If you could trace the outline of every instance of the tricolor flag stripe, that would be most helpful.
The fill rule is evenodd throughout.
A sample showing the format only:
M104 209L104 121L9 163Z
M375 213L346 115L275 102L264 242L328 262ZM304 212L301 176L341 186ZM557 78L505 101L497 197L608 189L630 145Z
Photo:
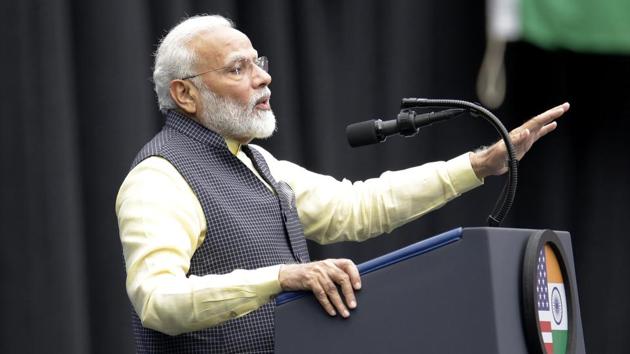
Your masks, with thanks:
M551 332L542 332L542 336L544 344L545 343L553 343L553 337Z
M548 297L551 301L552 325L552 330L568 330L568 312L566 296L564 284L560 283L549 283L548 285L549 293Z
M549 245L545 245L545 251L547 278L547 283L563 283L563 279L560 268L559 263L552 249Z
M553 343L553 345L556 351L556 353L566 353L567 349L568 335L568 331L564 330L560 331L552 331Z

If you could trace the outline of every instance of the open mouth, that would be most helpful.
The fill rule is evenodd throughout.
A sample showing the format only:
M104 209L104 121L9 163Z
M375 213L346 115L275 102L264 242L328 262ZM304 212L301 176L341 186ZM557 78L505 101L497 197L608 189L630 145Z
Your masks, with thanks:
M270 108L270 96L266 96L257 100L256 103L255 108L265 110L269 110Z

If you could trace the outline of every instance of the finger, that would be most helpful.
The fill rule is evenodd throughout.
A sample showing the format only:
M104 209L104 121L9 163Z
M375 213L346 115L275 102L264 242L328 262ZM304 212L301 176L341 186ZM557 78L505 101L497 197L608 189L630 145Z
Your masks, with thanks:
M559 105L563 108L564 112L568 111L570 108L570 103L568 102L563 103L562 105Z
M533 118L533 119L529 121L532 121L539 125L538 129L539 128L546 125L556 119L562 116L570 107L569 103L564 103L564 104L557 106L546 111Z
M362 285L361 280L360 274L356 265L351 260L345 259L338 259L335 263L338 267L342 269L350 278L351 283L355 290L360 290Z
M313 284L313 285L311 289L314 295L324 309L329 315L334 316L336 315L336 313L333 306L329 300L328 296L325 290L323 289L319 283Z
M557 126L557 122L554 121L546 125L542 128L541 129L538 135L538 138L542 137L554 130L555 130Z
M349 312L341 298L341 297L334 282L329 278L322 280L322 285L330 301L340 314L345 318L349 317Z
M340 285L345 302L348 306L348 307L352 309L356 308L356 300L353 288L351 284L349 275L344 272L341 268L338 268L336 273L333 276L336 283Z

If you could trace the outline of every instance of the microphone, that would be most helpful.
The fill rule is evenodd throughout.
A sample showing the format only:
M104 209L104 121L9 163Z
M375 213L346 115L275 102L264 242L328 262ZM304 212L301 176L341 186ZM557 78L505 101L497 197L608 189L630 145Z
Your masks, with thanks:
M430 105L434 100L432 100L424 98L403 98L401 102L401 108L418 107Z
M436 112L431 112L422 114L418 114L414 111L410 109L404 109L398 114L397 119L383 121L379 119L360 122L352 124L346 127L346 134L349 144L353 147L358 147L378 143L384 141L389 135L399 134L405 136L412 136L416 134L420 128L441 121L452 118L465 112L465 109L457 108L453 109L448 109Z

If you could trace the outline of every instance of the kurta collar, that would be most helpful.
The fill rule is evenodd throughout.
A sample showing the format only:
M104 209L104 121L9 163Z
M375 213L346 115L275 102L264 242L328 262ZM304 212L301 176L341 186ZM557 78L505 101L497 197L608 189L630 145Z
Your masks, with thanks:
M226 143L228 147L228 148L233 155L237 155L241 148L241 144L237 141L229 138L225 138Z

